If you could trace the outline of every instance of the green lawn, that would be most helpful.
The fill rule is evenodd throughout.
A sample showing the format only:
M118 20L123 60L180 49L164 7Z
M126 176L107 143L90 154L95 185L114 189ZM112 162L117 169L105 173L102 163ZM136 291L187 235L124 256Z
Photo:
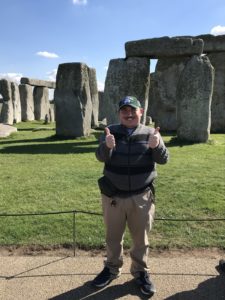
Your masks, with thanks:
M73 213L17 217L0 217L0 245L19 245L23 244L50 245L71 245L73 241L73 229L75 229L77 246L84 249L104 247L104 227L101 212L100 194L97 185L97 179L101 176L103 165L96 160L94 153L98 143L98 138L101 131L94 131L89 138L71 139L62 140L55 137L54 124L44 125L40 122L28 122L17 124L18 132L8 138L0 139L0 214L40 213L44 212L69 211L79 210L100 213L96 215L79 213L75 214L75 228L73 228ZM152 248L216 247L225 248L225 221L215 221L195 222L162 221L161 218L172 219L206 219L225 218L225 134L212 134L208 143L204 144L181 144L173 133L161 134L169 149L171 159L167 165L157 165L158 177L156 183L157 197L156 220L150 236L150 243ZM130 246L130 237L126 232L125 241L125 246Z

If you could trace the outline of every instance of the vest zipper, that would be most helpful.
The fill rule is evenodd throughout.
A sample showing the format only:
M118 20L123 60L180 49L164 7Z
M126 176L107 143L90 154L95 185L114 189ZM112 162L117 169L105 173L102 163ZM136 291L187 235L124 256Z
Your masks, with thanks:
M128 137L128 179L129 193L131 191L131 187L130 172L130 137Z

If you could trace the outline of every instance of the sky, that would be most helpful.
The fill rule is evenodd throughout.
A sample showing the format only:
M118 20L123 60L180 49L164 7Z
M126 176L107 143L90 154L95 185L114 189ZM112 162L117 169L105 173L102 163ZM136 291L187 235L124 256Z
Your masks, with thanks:
M209 34L219 35L225 33L225 0L219 0L101 0L0 0L0 18L1 22L0 45L0 78L7 78L18 83L21 77L55 81L58 65L62 63L81 62L96 70L98 89L103 91L108 64L111 59L125 58L125 42L167 36L171 37L175 36ZM156 61L152 60L150 70L154 71Z

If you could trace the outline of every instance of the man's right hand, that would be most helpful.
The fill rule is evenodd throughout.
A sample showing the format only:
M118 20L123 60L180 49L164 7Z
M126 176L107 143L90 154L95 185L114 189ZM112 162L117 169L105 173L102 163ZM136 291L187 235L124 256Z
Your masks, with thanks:
M113 136L110 132L110 129L106 127L105 130L105 139L106 145L109 149L113 149L116 145L115 140L114 134Z

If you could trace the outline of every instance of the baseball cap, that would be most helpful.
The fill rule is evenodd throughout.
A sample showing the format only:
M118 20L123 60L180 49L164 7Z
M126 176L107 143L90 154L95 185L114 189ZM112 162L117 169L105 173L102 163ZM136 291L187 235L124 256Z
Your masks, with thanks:
M139 99L138 101L137 98L133 96L126 96L126 97L120 100L119 105L119 109L120 109L124 106L130 106L134 108L139 108L141 107L141 103L140 105Z

